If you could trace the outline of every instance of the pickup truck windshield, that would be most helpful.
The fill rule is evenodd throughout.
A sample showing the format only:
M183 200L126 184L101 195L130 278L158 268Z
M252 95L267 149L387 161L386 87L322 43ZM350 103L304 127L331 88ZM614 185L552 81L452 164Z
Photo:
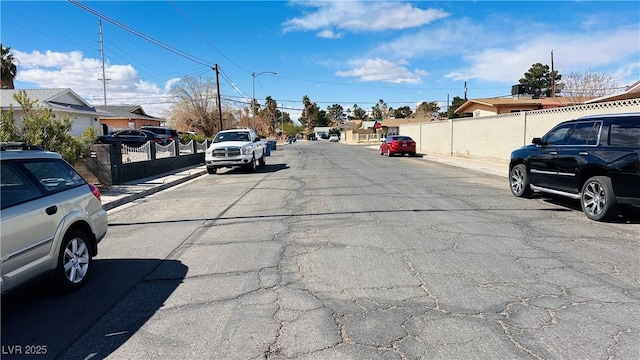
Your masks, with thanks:
M212 142L216 143L230 141L250 141L249 133L247 132L228 132L226 133L219 133Z

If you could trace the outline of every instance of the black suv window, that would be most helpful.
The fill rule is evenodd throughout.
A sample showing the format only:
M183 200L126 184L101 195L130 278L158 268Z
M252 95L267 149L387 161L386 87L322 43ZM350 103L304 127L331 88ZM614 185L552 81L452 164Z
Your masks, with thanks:
M593 121L595 122L587 122L577 123L574 129L571 134L571 137L569 141L569 145L597 145L601 127L603 123Z
M630 120L628 121L612 122L610 129L610 138L609 143L611 146L632 147L636 148L640 147L640 122Z
M547 134L545 136L543 140L547 145L566 145L568 141L569 137L571 131L575 125L573 124L566 124L558 127L552 130Z

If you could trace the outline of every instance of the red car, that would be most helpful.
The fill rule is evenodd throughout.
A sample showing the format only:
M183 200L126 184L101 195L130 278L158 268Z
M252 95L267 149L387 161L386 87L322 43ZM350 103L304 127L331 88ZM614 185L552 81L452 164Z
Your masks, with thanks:
M407 136L399 135L393 135L387 137L385 141L381 143L380 148L380 155L384 155L391 156L397 154L395 153L407 154L411 156L416 156L416 144L411 137Z

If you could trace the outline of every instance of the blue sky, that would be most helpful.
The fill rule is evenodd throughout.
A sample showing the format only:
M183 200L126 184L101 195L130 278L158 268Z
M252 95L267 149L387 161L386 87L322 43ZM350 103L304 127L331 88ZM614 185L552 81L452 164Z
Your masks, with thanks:
M622 89L640 79L640 3L633 1L614 2L606 1L456 1L448 2L426 1L252 1L80 1L89 11L69 1L25 1L1 0L1 40L4 46L9 46L18 62L17 88L70 88L93 105L103 105L102 68L99 41L99 17L95 12L105 16L102 20L107 86L107 104L140 104L149 115L162 116L172 103L166 94L173 83L185 76L215 79L214 66L219 64L221 96L232 106L241 107L250 101L254 87L252 73L273 72L278 74L263 73L255 78L255 96L261 104L270 95L294 120L299 117L304 95L324 109L336 103L350 109L354 104L368 110L381 99L394 108L409 106L413 109L423 101L438 101L444 110L448 99L463 97L466 81L468 98L510 96L511 88L535 62L551 65L552 50L555 70L564 75L574 72L604 72L613 76Z

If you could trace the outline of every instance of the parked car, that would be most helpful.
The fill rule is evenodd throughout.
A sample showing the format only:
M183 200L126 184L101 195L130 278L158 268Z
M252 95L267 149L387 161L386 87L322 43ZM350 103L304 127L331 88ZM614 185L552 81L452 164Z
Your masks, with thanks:
M392 156L399 153L404 155L405 154L412 156L416 156L416 144L414 140L409 136L397 135L391 135L386 138L385 141L380 144L380 155Z
M179 134L177 130L170 128L166 127L154 126L143 126L139 129L150 131L156 134L158 137L162 139L162 145L166 145L170 143L175 140L175 141L179 141Z
M531 145L524 146L512 152L509 169L510 188L514 196L528 197L535 191L553 194L579 200L583 211L587 217L593 220L605 220L617 216L619 209L619 204L640 205L640 113L590 116L564 122L556 126L541 138L534 138Z
M149 141L153 141L160 144L164 144L164 140L161 137L154 133L150 131L144 130L123 130L121 131L117 131L110 135L102 135L97 138L97 143L110 144L119 142L126 145L133 146L139 146L143 145Z
M329 136L329 141L332 142L339 142L339 138L338 135L334 135L336 134Z
M46 273L53 273L59 289L72 290L84 285L92 271L92 258L98 254L98 244L107 232L107 213L102 207L99 188L86 182L58 153L48 152L40 148L17 143L2 143L0 151L0 203L2 213L0 231L2 240L0 245L2 254L0 284L3 293Z

